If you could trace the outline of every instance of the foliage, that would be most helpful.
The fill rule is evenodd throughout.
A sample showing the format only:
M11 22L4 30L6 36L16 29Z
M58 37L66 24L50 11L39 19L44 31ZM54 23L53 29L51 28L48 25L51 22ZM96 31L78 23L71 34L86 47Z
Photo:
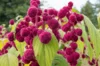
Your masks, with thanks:
M89 17L90 19L97 28L97 21L96 17L97 13L96 15L96 10L93 5L90 1L87 1L85 5L81 8L81 13Z
M76 9L72 8L73 4L74 3L70 2L69 1L68 6L65 6L58 11L52 8L51 9L41 10L43 9L39 8L40 4L40 1L38 0L31 0L30 2L30 6L27 12L27 16L24 17L20 16L17 17L17 21L12 23L12 22L9 23L9 30L7 30L8 28L5 28L5 26L0 26L0 66L78 66L92 65L99 66L98 63L99 62L100 50L99 51L100 45L99 46L100 41L100 29L96 28L92 23L92 22L88 17L84 15L79 13ZM97 20L98 18L98 26L100 26L99 24L100 20L100 16L98 14ZM91 6L87 4L89 7ZM87 27L87 31L86 29ZM84 64L85 62L85 65Z
M13 18L14 20L16 16L20 15L25 16L27 10L29 6L29 0L0 0L0 5L1 3L0 8L0 24L5 24L3 23L8 24L10 19Z

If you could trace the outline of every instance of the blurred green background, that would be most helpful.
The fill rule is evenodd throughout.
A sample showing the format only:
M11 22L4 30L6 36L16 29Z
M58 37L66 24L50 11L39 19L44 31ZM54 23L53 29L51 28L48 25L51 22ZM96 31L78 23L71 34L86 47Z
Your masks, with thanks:
M0 0L0 25L3 24L9 25L8 24L9 20L13 18L14 20L16 16L20 15L25 16L27 10L29 6L29 0ZM100 11L100 0L97 0L97 3L93 4L88 0L85 4L81 9L80 11L83 15L84 14L89 17L95 26L97 26L97 15ZM46 3L45 1L45 3L43 2L42 1L40 6L44 6L42 5Z
M16 17L16 16L20 15L24 16L26 13L27 9L29 6L29 0L0 0L0 24L8 24L9 20Z

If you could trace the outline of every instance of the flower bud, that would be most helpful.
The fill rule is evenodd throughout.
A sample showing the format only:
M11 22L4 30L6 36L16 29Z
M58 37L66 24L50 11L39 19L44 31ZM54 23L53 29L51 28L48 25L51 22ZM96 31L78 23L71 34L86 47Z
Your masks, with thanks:
M63 40L64 42L69 41L72 39L72 34L73 33L69 32L65 34L63 38Z
M24 37L21 36L19 31L17 34L16 32L16 38L19 42L23 42L24 41Z
M11 19L9 22L10 25L13 25L14 23L14 19Z
M27 14L31 17L35 17L37 15L37 11L38 11L36 7L30 7L28 10Z
M77 14L76 18L77 16L77 21L79 21L79 22L83 20L84 18L82 14Z
M42 43L46 44L50 42L51 38L52 38L50 33L45 31L43 32L40 34L39 33L39 38Z
M65 50L67 55L70 55L75 51L71 48L66 48L66 50Z
M26 51L25 51L23 56L22 57L22 61L27 64L34 59L35 55L34 57L34 53L32 49L26 49Z
M82 30L78 28L79 29L75 29L75 31L76 35L81 36L82 34Z
M30 18L31 17L27 16L24 18L26 22L30 22Z
M69 31L71 27L71 25L69 21L68 23L62 26L62 30L65 32Z
M78 23L77 22L76 16L73 14L72 13L69 17L70 22L72 22L74 24Z
M54 30L55 29L59 28L60 26L57 20L55 19L51 19L47 21L48 26L52 29Z
M68 6L72 8L73 4L74 3L70 1L68 4Z
M78 49L77 48L77 44L75 42L71 42L73 43L70 43L71 48L74 50Z
M20 34L22 37L26 37L27 36L30 34L29 30L26 28L22 28L20 32Z
M66 15L67 11L65 9L61 9L58 13L58 17L61 18L62 18Z
M72 56L73 54L73 59L76 60L78 60L80 56L78 52L73 52Z
M13 41L14 40L14 36L13 32L11 32L7 34L7 36L9 40L9 41Z
M78 36L74 34L72 36L72 40L76 42L78 40Z

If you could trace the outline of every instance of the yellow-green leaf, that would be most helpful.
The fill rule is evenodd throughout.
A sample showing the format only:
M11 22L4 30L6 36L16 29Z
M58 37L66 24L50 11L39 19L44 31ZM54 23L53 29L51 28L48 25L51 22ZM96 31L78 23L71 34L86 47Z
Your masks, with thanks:
M98 59L98 58L100 54L100 34L98 30L96 28L92 23L88 17L84 16L84 21L88 29L90 37L90 39L93 44L96 58Z
M18 60L16 56L12 54L8 53L6 54L5 54L2 56L0 56L0 66L18 66Z
M18 50L21 56L23 55L25 46L26 46L26 43L24 42L20 42L16 40L15 39L15 43Z
M51 66L52 64L52 62L55 56L58 49L58 42L55 36L53 34L52 37L51 41L47 44L45 44L41 43L41 42L38 37L38 36L34 38L33 45L36 58L40 66Z
M100 29L100 12L97 17L98 22L98 26Z
M93 50L91 46L89 40L88 42L88 37L85 27L84 23L83 21L81 25L79 25L83 32L82 36L86 45L87 45L87 51L90 58L92 61L93 55Z
M64 57L60 55L56 55L52 63L52 66L69 66L69 65L65 58Z

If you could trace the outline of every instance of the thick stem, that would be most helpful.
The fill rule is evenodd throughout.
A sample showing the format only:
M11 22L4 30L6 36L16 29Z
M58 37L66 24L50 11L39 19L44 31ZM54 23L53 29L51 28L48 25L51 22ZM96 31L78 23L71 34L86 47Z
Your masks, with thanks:
M36 20L35 25L37 28L37 21L38 23L37 16L36 14L35 20Z
M45 29L45 21L43 21L43 24L42 29L46 30Z

